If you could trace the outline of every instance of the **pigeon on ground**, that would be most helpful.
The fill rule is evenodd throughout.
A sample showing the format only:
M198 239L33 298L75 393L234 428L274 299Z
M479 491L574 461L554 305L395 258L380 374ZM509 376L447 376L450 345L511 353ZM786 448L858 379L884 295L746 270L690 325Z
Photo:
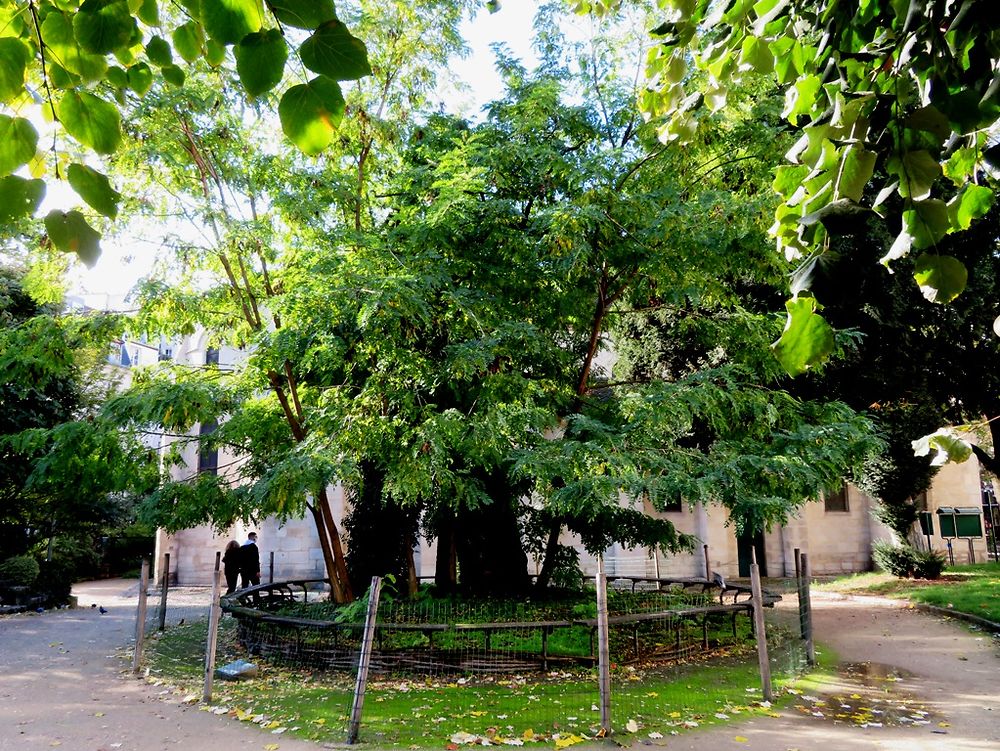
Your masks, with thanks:
M99 613L102 615L108 613L109 611L102 606L100 606L99 609Z
M723 576L718 572L713 572L713 581L720 589L725 590L727 589L727 585L725 580Z

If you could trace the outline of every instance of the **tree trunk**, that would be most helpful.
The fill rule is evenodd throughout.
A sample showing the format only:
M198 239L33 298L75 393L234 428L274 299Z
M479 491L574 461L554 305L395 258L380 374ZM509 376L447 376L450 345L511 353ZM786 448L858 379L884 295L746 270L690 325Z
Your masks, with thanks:
M330 542L330 546L333 554L333 568L331 572L331 582L335 576L339 580L340 592L338 602L350 602L355 599L346 567L342 542L338 528L331 511L327 492L325 486L317 495L318 506L319 506Z
M560 519L557 518L552 520L543 558L543 564L536 580L535 586L539 591L543 590L549 586L555 566L557 552L559 543L558 542L562 529L562 524Z
M444 518L439 522L438 528L437 547L435 565L435 585L442 592L448 593L455 591L457 584L457 553L455 541L454 515L449 510L443 513Z
M343 593L339 586L339 583L333 575L335 567L333 554L321 512L314 504L308 504L307 506L312 515L319 539L326 569L331 585L331 597L336 602L344 602Z
M408 592L410 596L414 596L418 593L419 585L419 581L415 564L414 551L415 541L411 538L406 550Z

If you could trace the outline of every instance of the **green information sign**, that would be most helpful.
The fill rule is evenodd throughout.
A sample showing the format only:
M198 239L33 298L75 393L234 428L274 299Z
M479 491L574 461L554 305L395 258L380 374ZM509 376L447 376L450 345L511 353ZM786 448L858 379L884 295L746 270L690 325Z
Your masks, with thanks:
M941 507L936 511L939 518L940 533L942 538L966 538L983 537L982 515L980 510L974 507ZM923 529L923 518L920 523Z
M934 536L933 514L929 512L923 511L919 513L919 521L922 534L926 536Z

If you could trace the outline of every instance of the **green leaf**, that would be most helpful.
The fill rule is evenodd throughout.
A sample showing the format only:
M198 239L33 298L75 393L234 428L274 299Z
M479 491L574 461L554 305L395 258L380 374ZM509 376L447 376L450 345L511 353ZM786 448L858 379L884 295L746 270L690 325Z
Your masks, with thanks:
M901 159L897 158L890 160L889 170L897 175L900 181L899 192L902 197L922 201L930 196L932 184L943 173L940 163L926 150L904 152Z
M156 0L139 0L135 13L141 21L149 26L158 26L160 22L158 7Z
M225 61L226 57L226 46L212 39L207 39L205 47L205 59L212 67L217 67Z
M18 39L10 37L0 37L0 101L8 101L24 92L25 71L30 54L28 48Z
M4 115L0 115L0 174L8 174L25 164L35 156L38 140L38 133L30 122L23 118L14 118Z
M195 21L190 21L176 28L172 35L173 46L182 59L190 63L200 58L203 52L205 37L201 24Z
M851 145L845 151L841 162L836 190L840 197L849 199L860 203L864 189L873 175L876 161L876 155L860 146Z
M209 36L219 42L225 44L234 44L250 33L260 29L264 15L262 3L258 0L201 0L201 20Z
M336 19L335 7L333 0L274 0L268 4L276 18L283 24L297 28L311 30L315 29L325 22Z
M62 98L56 108L57 115L67 132L84 145L89 147L100 154L110 154L118 148L121 138L120 116L117 107L85 91L69 91Z
M772 349L784 369L792 376L800 375L809 369L824 362L832 352L834 347L834 333L829 324L816 312L819 307L814 297L802 295L786 302L787 318L784 330L780 338L772 345Z
M103 174L85 165L74 163L69 166L67 170L68 181L76 193L89 205L101 214L110 218L116 218L118 210L118 204L122 196L113 189L107 177Z
M27 179L14 175L8 175L0 179L0 223L13 221L33 214L38 208L45 194L46 187L44 181L39 179Z
M67 70L81 76L87 83L102 79L108 67L104 56L88 54L80 46L75 36L72 23L66 15L58 12L49 12L45 17L41 28L43 41L49 49L51 57Z
M932 466L940 466L947 463L961 463L969 459L972 454L971 444L957 436L953 430L945 428L911 442L915 456L927 456L934 452L930 462Z
M123 0L86 0L74 16L73 27L75 36L82 49L93 54L104 55L128 44L136 24L132 16L127 3Z
M944 164L943 169L945 176L957 186L961 186L965 184L971 175L975 173L978 156L976 149L967 147L958 149L953 153Z
M332 140L334 132L343 118L345 110L345 102L339 85L331 79L321 76L313 79L308 83L291 87L283 95L279 104L279 116L284 133L301 151L310 156L320 153Z
M994 194L991 189L981 185L969 184L948 204L950 221L956 229L964 230L969 229L973 221L986 215L993 203Z
M339 21L335 20L326 23L301 45L300 54L303 63L309 70L326 76L336 81L354 80L371 74L366 47L363 41L351 35L346 26Z
M114 88L119 89L127 88L128 85L127 74L125 70L117 66L112 66L108 68L106 81Z
M186 76L186 75L183 69L176 65L171 64L161 68L161 73L164 79L173 86L179 87L183 86Z
M52 87L59 89L64 89L73 88L81 84L82 78L78 75L70 72L61 66L54 63L48 66L49 82Z
M131 67L127 70L128 86L141 97L145 95L151 87L153 82L153 72L145 62L141 62Z
M954 257L929 253L923 253L915 260L913 276L925 298L931 302L942 304L949 303L965 290L969 274L963 263Z
M58 210L53 210L45 217L44 222L49 238L54 246L60 251L76 253L79 257L88 267L92 267L100 256L99 235L87 222L83 215L76 211L63 212Z
M287 46L281 33L276 28L249 34L234 47L238 75L245 89L251 97L256 97L274 88L282 79L288 54Z
M168 42L160 36L153 36L147 44L145 49L149 61L160 67L172 64L172 51Z
M918 250L934 246L945 236L950 228L950 222L947 205L938 198L924 201L915 202L903 212L903 228L911 238L912 247Z

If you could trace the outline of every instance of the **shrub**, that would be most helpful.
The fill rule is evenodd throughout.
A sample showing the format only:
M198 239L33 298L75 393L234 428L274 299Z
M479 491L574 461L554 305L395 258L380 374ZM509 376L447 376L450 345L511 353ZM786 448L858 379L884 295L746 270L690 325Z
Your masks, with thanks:
M66 561L56 559L51 561L44 561L39 565L40 573L35 585L36 593L45 597L45 606L50 607L66 604L69 600L72 584L74 580L72 564Z
M934 551L916 551L914 558L913 574L916 578L927 579L939 579L945 566L945 558L944 554Z
M37 580L40 570L37 561L31 556L23 555L9 558L0 563L0 580L11 586L30 586Z
M874 559L879 568L897 577L908 578L912 576L916 565L916 558L918 551L907 545L900 546L887 541L877 541L872 545Z

